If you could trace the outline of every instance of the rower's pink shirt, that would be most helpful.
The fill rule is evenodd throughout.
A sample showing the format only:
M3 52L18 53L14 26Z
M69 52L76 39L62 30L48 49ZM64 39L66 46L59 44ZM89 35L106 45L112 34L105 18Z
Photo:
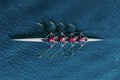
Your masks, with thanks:
M49 42L54 42L55 41L54 38L49 38Z
M75 38L69 38L69 42L74 42L75 40Z

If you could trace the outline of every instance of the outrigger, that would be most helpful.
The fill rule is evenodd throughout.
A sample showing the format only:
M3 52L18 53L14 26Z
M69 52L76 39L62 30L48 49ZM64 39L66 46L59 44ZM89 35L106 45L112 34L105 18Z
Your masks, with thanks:
M46 32L47 30L49 33L45 38L31 38L17 39L11 39L14 41L19 41L34 42L39 42L44 43L44 42L50 45L50 48L44 53L39 55L39 59L40 58L52 48L56 43L60 43L61 47L60 49L55 52L56 53L68 43L70 43L71 47L66 50L66 51L60 54L62 55L66 52L70 50L74 45L75 47L75 43L76 45L77 43L81 45L80 46L77 51L79 51L79 49L80 49L86 44L84 43L90 42L103 41L102 39L89 38L83 35L85 34L81 33L78 33L80 34L76 36L74 35L75 33L74 32L70 33L66 38L65 34L61 31L59 29L60 34L57 35L57 36L53 34L55 33L51 32L49 32L49 31L49 30L45 28ZM51 20L50 23L54 28L55 29L57 29L55 25ZM42 27L44 26L40 23L37 24ZM64 24L60 22L60 25L62 25ZM72 24L70 24L70 26L75 26ZM53 55L50 57L52 58L55 56Z

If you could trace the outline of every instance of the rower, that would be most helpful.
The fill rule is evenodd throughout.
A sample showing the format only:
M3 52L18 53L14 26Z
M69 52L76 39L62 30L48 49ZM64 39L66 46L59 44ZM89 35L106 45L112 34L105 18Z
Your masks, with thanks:
M60 37L59 40L60 42L64 42L65 40L65 38Z
M64 42L65 41L65 37L64 33L61 32L59 36L58 37L58 41L60 42Z
M75 40L75 38L69 38L69 42L74 42Z
M74 36L71 32L71 34L69 38L69 42L74 42L75 40Z
M84 40L84 38L78 38L79 43L80 42L83 42Z
M54 37L49 37L51 38L48 38L49 43L50 42L54 42L55 41Z
M47 36L49 36L48 39L49 42L55 42L55 38L53 33L52 32Z
M85 38L78 38L79 43L80 42L84 42L87 41L87 37L83 37Z

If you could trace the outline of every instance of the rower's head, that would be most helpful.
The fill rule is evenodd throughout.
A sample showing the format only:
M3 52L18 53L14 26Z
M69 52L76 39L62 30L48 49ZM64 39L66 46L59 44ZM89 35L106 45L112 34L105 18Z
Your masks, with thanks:
M87 37L84 38L86 42L88 39Z

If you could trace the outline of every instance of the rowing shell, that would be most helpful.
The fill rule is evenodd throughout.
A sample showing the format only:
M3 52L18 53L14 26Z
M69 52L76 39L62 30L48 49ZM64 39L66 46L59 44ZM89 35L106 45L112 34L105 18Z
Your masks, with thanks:
M48 39L44 38L27 38L23 39L11 39L14 41L20 41L33 42L49 42ZM82 41L85 42L90 42L103 41L102 39L89 38L87 38L87 41ZM64 41L67 42L69 41ZM55 42L57 42L56 40Z

